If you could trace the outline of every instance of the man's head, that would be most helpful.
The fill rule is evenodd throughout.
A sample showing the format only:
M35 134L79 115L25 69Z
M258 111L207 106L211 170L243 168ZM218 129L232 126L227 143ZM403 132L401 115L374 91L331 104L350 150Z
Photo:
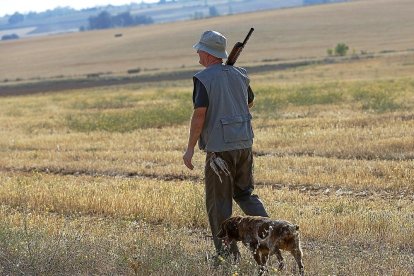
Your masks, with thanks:
M226 39L221 33L214 31L207 31L202 34L202 35L199 42L192 47L198 51L196 52L202 51L207 53L217 58L222 59L227 58L226 45Z

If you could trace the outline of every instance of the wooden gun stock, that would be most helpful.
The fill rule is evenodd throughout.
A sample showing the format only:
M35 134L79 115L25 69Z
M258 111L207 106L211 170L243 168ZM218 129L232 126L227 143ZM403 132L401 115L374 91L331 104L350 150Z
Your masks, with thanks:
M247 42L251 35L254 30L254 28L251 28L243 42L237 42L233 48L226 62L226 65L234 65L242 51Z

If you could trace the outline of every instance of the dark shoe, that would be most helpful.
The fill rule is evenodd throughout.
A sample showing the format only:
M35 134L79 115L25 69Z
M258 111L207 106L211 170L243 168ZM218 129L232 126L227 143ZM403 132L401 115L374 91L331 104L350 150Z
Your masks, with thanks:
M226 259L224 258L220 255L219 254L211 255L208 253L206 253L206 262L214 268L217 268L226 264Z
M216 268L225 265L234 265L239 264L241 256L239 251L233 253L227 252L222 252L211 256L207 255L206 258L207 262L212 264L211 265Z
M217 254L220 256L228 262L228 263L233 264L237 264L240 262L241 256L240 251L239 253L238 249L235 251L231 251L230 249L226 248L227 249L223 250Z

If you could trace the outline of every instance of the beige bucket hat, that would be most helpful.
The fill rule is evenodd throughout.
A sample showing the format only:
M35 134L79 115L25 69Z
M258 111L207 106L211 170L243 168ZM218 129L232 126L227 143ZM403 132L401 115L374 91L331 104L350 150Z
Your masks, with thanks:
M221 33L214 31L210 31L210 30L203 33L199 42L192 47L198 50L204 51L216 57L224 59L228 57L228 55L226 51L226 37L224 37Z

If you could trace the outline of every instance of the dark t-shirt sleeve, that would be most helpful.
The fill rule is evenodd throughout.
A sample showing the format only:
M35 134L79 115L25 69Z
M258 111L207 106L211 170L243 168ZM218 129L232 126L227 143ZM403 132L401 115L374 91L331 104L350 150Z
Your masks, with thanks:
M194 78L194 83L193 98L193 102L194 108L204 107L208 107L209 103L209 101L207 91L205 87L202 83L201 81L200 81L196 78Z
M194 108L204 107L208 107L209 103L209 101L207 91L204 85L196 78L194 78L193 102ZM254 100L254 94L250 86L248 88L248 102L249 104L253 102Z
M254 94L250 86L248 88L248 104L252 103L254 100Z

